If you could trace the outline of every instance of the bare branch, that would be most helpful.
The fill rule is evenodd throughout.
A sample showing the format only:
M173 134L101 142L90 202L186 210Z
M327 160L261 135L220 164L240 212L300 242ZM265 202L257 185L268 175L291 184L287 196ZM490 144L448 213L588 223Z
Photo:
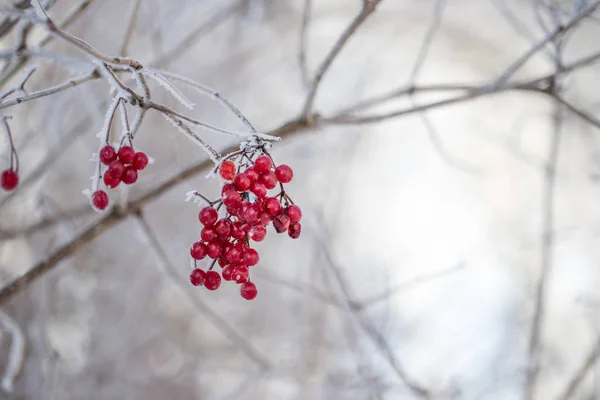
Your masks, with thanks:
M597 362L600 355L600 337L598 337L594 345L583 362L581 366L577 369L565 388L557 398L557 400L569 400L574 396L582 382L585 377L592 368Z
M505 70L503 74L497 79L493 85L495 87L502 86L532 57L549 43L555 41L559 36L563 35L568 31L579 24L579 22L594 12L600 5L600 1L595 1L587 7L587 9L583 10L575 16L565 25L558 25L541 40L538 42Z
M271 362L262 354L242 335L233 328L220 316L212 310L210 306L205 303L190 291L190 286L176 274L177 269L169 259L168 255L146 220L143 215L140 208L134 215L139 223L150 243L150 247L158 254L161 270L186 296L195 307L199 311L238 348L242 351L263 370L271 369Z
M303 116L306 120L311 114L316 96L322 80L329 69L331 65L350 38L365 21L375 10L381 0L363 0L363 6L360 12L353 20L338 39L319 67L312 82L309 93L304 105L302 113Z
M300 39L298 57L298 61L300 72L301 81L304 87L308 87L309 83L309 76L307 64L306 53L308 30L310 24L310 20L312 7L312 0L304 0L304 4L302 18L302 22L300 32Z

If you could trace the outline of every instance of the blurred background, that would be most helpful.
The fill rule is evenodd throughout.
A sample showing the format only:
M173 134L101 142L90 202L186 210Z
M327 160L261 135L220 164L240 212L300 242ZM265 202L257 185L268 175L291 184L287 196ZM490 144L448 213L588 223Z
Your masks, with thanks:
M595 361L600 349L599 247L600 145L598 139L599 67L591 62L563 73L572 63L600 52L600 12L575 20L593 1L560 0L383 0L347 43L328 70L317 93L314 110L324 120L293 131L272 148L275 161L292 165L296 174L287 191L304 212L303 233L297 241L271 233L258 246L262 261L252 272L260 294L251 303L240 298L238 286L227 282L215 293L189 285L189 245L198 239L198 204L184 202L186 192L218 193L218 182L201 170L143 205L141 218L131 214L83 245L34 282L3 302L0 317L0 372L4 378L0 399L278 399L600 399ZM56 0L48 13L58 22L83 3L87 4L66 29L108 55L126 54L142 63L180 74L211 87L235 104L261 132L270 132L300 117L314 75L341 34L361 10L361 0L356 0L250 0ZM57 94L6 109L20 158L21 185L16 192L0 196L0 283L5 286L101 220L82 193L95 169L90 161L111 95L105 79L99 79ZM123 206L206 158L205 153L156 113L147 114L135 142L155 160L128 192L112 190L111 199ZM186 111L161 87L152 83L153 99L225 129L244 130L244 126L212 98L181 88L198 106ZM428 91L396 97L350 115L381 115L398 110L410 110L397 117L362 123L332 121L348 107L411 86L469 85L479 90L462 92ZM26 86L31 91L53 86L79 74L76 67L31 57L38 69ZM237 143L235 138L202 131L202 137L220 151ZM547 76L545 91L497 89ZM44 50L86 61L85 56L55 39ZM536 50L500 87L497 79L532 48ZM465 95L465 99L418 113L415 106ZM2 38L3 49L13 48L19 36L18 29ZM561 25L570 27L566 35L545 41ZM35 44L46 35L37 28L28 37ZM2 165L8 165L8 144L3 138ZM9 383L16 362L19 367L11 392ZM561 105L555 94L573 106Z

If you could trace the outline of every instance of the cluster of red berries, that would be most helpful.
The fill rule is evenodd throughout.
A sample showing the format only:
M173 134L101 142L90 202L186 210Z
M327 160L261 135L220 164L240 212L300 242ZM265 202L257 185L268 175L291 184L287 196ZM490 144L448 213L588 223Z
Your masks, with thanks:
M293 170L288 165L281 165L275 168L270 157L263 155L256 158L252 166L242 166L236 167L235 163L229 160L223 162L219 168L219 175L228 182L222 187L220 199L203 208L199 214L199 220L203 227L200 235L202 239L191 246L190 255L196 262L207 257L214 260L207 271L197 268L193 269L190 275L190 282L195 286L203 285L210 290L217 290L221 284L221 278L241 285L240 290L241 296L248 301L254 299L258 293L256 286L249 278L250 268L258 264L260 254L251 246L251 242L262 242L267 234L267 226L272 223L276 232L280 233L287 232L291 238L299 238L301 231L301 209L293 203L283 188L283 184L291 181L293 177ZM279 186L281 191L273 197L268 197L268 191ZM218 211L224 205L227 214L220 219ZM220 273L212 269L217 262L222 269Z
M11 168L10 169L4 170L0 176L0 186L6 191L13 191L18 186L19 182L19 176L17 172Z
M138 171L145 169L149 162L147 155L143 152L135 152L131 146L121 146L118 152L110 145L106 145L100 150L99 155L100 162L108 167L103 175L103 182L108 189L114 189L122 182L128 186L136 182L138 178ZM108 196L104 190L97 190L92 194L91 201L93 206L99 210L103 210L108 206L109 202Z

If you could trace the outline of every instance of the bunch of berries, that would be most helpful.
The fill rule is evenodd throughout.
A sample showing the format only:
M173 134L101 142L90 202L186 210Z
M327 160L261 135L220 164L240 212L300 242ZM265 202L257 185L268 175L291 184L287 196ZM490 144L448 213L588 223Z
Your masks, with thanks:
M148 164L149 160L147 156L144 152L135 152L132 146L121 146L118 152L110 145L106 145L100 150L99 155L100 162L108 167L103 175L103 182L108 189L114 189L122 182L128 186L136 182L138 178L138 171L145 169ZM108 206L109 202L108 196L104 190L97 190L92 194L91 201L93 206L99 210L103 210Z
M271 223L277 233L287 232L292 239L299 238L301 231L301 210L284 191L283 184L291 182L293 175L292 169L286 165L281 165L275 168L269 155L261 155L253 161L245 152L241 150L239 165L230 160L223 161L219 167L219 174L227 183L223 185L220 198L201 210L198 217L203 227L200 235L202 239L191 246L190 254L195 263L207 257L213 260L207 271L195 267L190 274L190 282L195 286L203 285L210 290L217 290L221 284L221 278L241 285L240 290L241 296L248 301L254 299L258 293L256 286L250 279L250 268L259 263L259 253L251 246L251 242L262 242L267 234L267 228ZM269 191L279 186L279 194L269 197ZM219 211L223 205L226 211L223 217L219 219ZM216 263L222 268L220 273L212 269ZM245 159L253 162L243 164Z

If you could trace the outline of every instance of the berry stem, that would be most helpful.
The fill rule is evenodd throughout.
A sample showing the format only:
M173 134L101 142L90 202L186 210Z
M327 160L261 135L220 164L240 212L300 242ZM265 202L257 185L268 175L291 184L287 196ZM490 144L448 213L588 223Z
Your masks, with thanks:
M10 165L12 170L18 172L19 167L18 156L14 144L10 127L7 121L10 117L2 116L2 122L9 141L10 147Z

